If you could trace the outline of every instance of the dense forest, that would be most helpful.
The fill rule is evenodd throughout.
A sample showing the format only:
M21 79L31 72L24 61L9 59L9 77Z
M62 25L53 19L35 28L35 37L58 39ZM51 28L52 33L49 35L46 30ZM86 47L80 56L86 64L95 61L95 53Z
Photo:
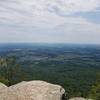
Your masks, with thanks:
M4 45L0 45L0 82L4 83L9 86L17 83L22 81L35 80L43 80L48 82L57 84L61 85L65 88L66 92L66 96L70 98L71 97L80 96L89 98L93 98L95 100L100 100L100 46L98 45L75 45L55 44L52 45L48 44L43 44L37 45L27 44L6 44Z

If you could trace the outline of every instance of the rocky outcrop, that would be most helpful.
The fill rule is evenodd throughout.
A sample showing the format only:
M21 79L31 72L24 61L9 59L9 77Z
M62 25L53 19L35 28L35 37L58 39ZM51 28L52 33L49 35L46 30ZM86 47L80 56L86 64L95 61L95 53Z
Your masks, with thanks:
M6 86L1 85L0 88L1 86L0 91L0 100L62 100L62 97L65 92L65 91L61 86L52 84L42 81L31 81L29 82L22 82L18 84L11 86L7 88L4 87Z

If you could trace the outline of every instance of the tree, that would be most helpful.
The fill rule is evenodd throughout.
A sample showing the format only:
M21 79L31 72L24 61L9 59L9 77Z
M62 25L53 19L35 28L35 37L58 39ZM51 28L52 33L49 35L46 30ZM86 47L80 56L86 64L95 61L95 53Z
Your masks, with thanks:
M97 75L97 79L96 82L92 87L89 93L89 97L94 99L95 100L100 100L100 71Z
M0 60L0 69L2 73L2 75L4 78L8 80L8 84L9 86L12 85L13 81L14 77L15 79L16 74L19 74L17 73L19 69L20 71L19 67L20 67L16 62L16 57L14 56L10 56L12 57L2 58Z
M6 77L0 76L0 82L4 83L4 84L8 85L9 82L8 79L4 78Z

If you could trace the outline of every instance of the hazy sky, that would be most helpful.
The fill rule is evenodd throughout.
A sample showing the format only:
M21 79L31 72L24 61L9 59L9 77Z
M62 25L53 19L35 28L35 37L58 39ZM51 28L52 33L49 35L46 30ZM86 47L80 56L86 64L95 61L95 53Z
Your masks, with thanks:
M55 43L53 42L62 43L99 43L100 45L100 0L0 0L0 42L44 42Z

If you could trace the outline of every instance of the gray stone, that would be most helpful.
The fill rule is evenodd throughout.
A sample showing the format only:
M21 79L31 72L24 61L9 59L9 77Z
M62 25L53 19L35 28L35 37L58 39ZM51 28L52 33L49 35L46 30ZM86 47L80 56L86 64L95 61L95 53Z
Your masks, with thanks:
M52 84L42 81L31 81L29 82L22 82L18 84L11 86L0 91L0 100L62 100L62 96L65 92L65 91L61 86Z

